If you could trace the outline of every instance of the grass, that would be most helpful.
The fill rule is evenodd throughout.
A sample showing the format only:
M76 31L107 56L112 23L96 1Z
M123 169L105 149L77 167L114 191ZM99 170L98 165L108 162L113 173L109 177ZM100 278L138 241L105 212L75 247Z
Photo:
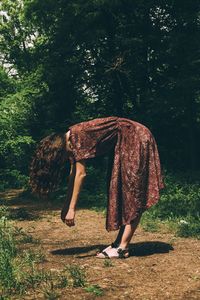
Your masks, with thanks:
M0 221L0 291L1 295L0 300L3 300L17 297L22 298L25 293L35 295L36 299L38 293L43 295L43 298L51 300L55 299L59 299L60 295L62 289L73 288L83 288L84 290L97 296L103 295L103 290L97 285L88 285L85 270L81 265L73 264L69 265L62 270L54 270L49 271L41 268L41 263L44 263L46 260L45 256L41 249L35 250L30 249L26 250L22 250L18 247L22 241L33 243L32 237L27 234L20 228L16 228L13 223L5 216L1 216ZM9 216L7 207L3 207L0 211L1 214L5 213L5 215ZM105 262L105 266L107 267L111 266L111 264Z
M69 265L66 270L69 272L70 278L69 280L71 281L73 287L84 287L86 284L86 277L84 269L83 269L78 265Z
M111 260L105 259L103 263L103 266L107 268L109 267L113 267L113 262Z
M80 287L82 288L86 286L86 276L85 271L80 265L70 265L62 270L49 271L41 268L40 264L46 261L44 253L40 250L34 251L30 249L21 251L18 246L22 239L20 237L24 238L25 233L19 228L18 231L11 221L9 221L7 217L3 216L0 219L0 288L1 300L6 299L10 299L10 297L18 295L21 299L25 292L37 295L38 292L43 293L44 299L59 299L59 290L68 287L76 288ZM4 207L2 211L8 212Z
M104 292L102 288L98 285L90 285L86 287L85 290L90 293L94 294L96 296L103 296Z
M145 213L142 218L141 223L142 228L146 231L150 232L171 233L178 237L182 237L186 238L193 237L199 239L200 239L200 220L191 216L187 216L183 218L179 217L171 217L163 219L154 216L154 214L150 212L145 212Z
M188 218L185 220L180 220L178 225L177 230L176 232L177 236L182 237L194 237L198 239L200 239L200 221L192 218Z
M17 242L20 243L26 244L27 243L36 244L40 244L40 240L35 238L31 235L27 233L22 229L24 228L15 227L15 235L17 238Z
M37 298L37 293L42 293L44 299L59 299L61 289L66 289L80 288L94 295L93 297L103 295L103 291L100 286L87 283L86 272L84 268L80 265L70 265L62 270L54 271L43 270L41 264L45 262L45 256L41 250L36 251L28 250L20 250L22 244L40 244L40 241L21 229L14 226L15 220L34 220L38 217L33 215L23 208L15 210L9 210L3 202L0 208L0 300L7 300L13 297L23 298L25 291L33 295ZM141 225L145 231L162 233L169 232L174 233L174 238L178 237L189 237L200 238L200 224L199 220L200 202L200 186L198 182L193 179L179 176L165 175L166 188L162 192L160 201L154 206L143 214ZM93 170L91 170L91 176L82 195L80 207L85 207L105 213L106 201L106 192L101 179L96 186L95 182L97 178L103 178L102 173L100 177L96 174L93 176ZM103 267L109 268L113 266L111 260L104 260Z
M154 218L149 212L146 212L143 216L141 220L141 223L142 227L145 231L152 232L158 232L160 229L160 220L158 218Z
M53 285L52 282L50 284L43 288L43 293L44 299L53 300L59 299L59 295L60 296L58 292L55 290Z

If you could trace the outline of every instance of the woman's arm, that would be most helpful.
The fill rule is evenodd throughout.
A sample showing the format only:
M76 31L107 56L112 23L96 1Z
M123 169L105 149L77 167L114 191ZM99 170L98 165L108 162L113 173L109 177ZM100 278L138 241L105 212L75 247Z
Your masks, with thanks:
M70 176L69 189L68 187L67 203L68 211L65 217L63 216L62 221L64 218L64 222L69 226L73 226L74 224L75 211L77 203L82 186L84 180L86 175L85 164L85 162L83 161L76 162L75 169L73 168Z
M65 221L65 217L69 208L69 206L73 191L74 181L76 173L76 166L75 164L71 164L70 175L68 177L68 181L67 185L68 185L67 189L67 193L66 200L63 206L61 213L61 218L63 222Z

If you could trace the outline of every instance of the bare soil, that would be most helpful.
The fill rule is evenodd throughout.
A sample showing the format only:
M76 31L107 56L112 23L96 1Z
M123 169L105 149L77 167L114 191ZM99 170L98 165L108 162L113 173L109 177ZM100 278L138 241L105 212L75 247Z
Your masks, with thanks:
M112 242L117 232L112 232L108 233L105 229L105 218L102 213L86 209L77 210L76 219L76 226L71 228L62 223L60 219L60 205L44 201L39 202L19 197L20 191L12 190L12 191L0 194L1 198L5 199L10 207L15 211L23 207L34 218L29 220L16 221L17 226L23 228L27 233L40 240L40 244L24 244L23 247L28 249L32 248L37 249L42 247L42 251L45 253L46 261L41 264L43 269L52 270L62 270L66 265L73 264L77 264L85 268L87 277L87 282L92 285L98 285L102 288L104 292L100 299L135 299L140 300L181 299L185 300L200 299L200 241L195 239L187 238L180 238L168 233L151 233L143 231L140 225L132 241L130 255L128 259L118 259L112 260L112 265L106 268L104 260L95 257L96 252ZM62 296L58 299L96 299L98 297L92 293L87 292L84 288L67 288L62 290ZM33 296L25 299L35 299Z

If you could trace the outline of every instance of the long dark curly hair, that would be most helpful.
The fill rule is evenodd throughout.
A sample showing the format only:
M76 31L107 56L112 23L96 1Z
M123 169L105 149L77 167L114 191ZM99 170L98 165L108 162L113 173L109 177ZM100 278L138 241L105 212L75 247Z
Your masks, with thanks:
M55 191L58 186L62 180L66 171L67 154L66 147L66 138L64 133L58 134L60 133L54 133L41 140L34 154L30 167L30 184L32 192L40 196L47 196L51 192Z

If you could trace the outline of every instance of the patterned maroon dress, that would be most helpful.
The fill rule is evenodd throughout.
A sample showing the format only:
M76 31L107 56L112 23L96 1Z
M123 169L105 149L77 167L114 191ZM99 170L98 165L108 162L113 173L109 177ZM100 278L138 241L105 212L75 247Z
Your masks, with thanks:
M111 168L108 191L108 199L106 225L108 231L119 229L120 225L130 224L139 214L158 202L159 198L159 190L164 187L161 172L159 156L156 143L154 138L150 131L143 125L134 121L128 119L116 117L107 117L105 118L100 118L80 123L70 127L70 142L71 142L74 161L84 160L108 153L113 153L112 168Z

